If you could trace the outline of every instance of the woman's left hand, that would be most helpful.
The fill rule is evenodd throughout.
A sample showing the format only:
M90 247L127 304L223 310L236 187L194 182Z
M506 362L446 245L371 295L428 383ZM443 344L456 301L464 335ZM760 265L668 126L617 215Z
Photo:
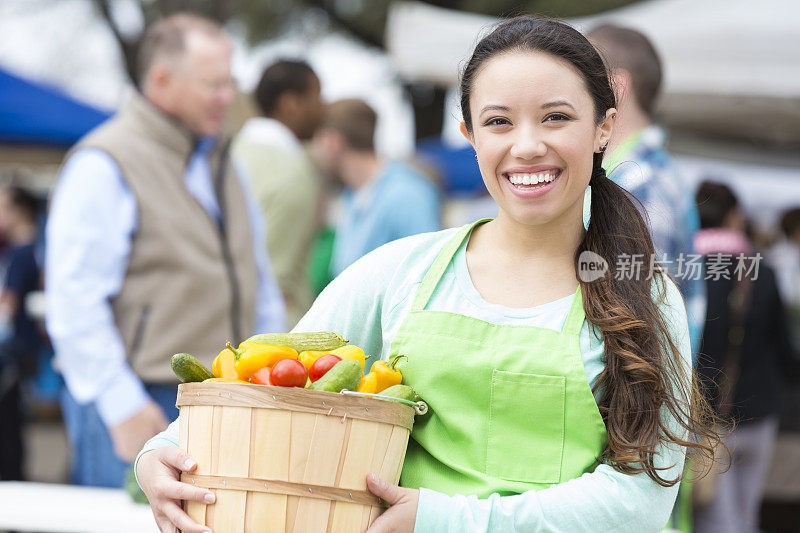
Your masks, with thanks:
M414 532L419 494L419 490L414 489L402 488L370 474L367 478L367 485L370 492L387 502L390 506L372 525L366 533L410 533Z

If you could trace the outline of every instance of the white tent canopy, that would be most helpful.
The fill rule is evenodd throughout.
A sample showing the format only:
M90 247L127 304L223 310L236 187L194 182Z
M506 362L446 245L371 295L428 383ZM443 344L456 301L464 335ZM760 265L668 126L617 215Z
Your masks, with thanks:
M582 31L602 22L609 22L637 29L649 37L661 55L664 66L664 96L660 108L667 124L710 133L734 134L739 137L789 143L800 143L800 2L793 0L766 0L756 3L739 0L653 0L591 17L569 21ZM396 67L405 79L451 85L457 82L459 72L478 39L497 19L438 8L415 2L397 2L390 11L386 33L386 44Z

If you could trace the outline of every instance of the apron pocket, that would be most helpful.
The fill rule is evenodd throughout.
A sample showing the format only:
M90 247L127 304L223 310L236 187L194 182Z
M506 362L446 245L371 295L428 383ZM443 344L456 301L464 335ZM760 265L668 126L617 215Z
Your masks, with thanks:
M564 445L565 377L515 373L495 369L492 376L487 451L486 474L507 480L536 483L559 483Z

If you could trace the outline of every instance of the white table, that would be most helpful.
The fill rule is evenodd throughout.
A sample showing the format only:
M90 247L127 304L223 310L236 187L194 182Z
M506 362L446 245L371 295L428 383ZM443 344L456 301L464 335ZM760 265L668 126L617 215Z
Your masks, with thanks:
M34 531L44 533L108 533L125 532L158 533L149 505L135 504L123 490L25 482L0 482L0 530Z

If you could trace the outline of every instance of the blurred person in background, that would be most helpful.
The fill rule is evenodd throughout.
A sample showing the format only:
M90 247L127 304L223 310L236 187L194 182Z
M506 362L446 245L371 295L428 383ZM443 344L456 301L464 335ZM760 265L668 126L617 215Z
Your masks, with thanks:
M0 233L7 245L2 254L2 289L0 299L0 481L23 480L23 411L21 399L21 382L23 378L32 376L35 370L42 339L35 322L25 311L25 300L28 294L40 289L40 268L35 255L39 201L30 191L17 186L6 186L0 190Z
M310 140L324 116L324 105L321 98L320 80L306 62L281 60L266 68L253 95L263 115L247 121L233 144L233 156L244 165L265 218L267 228L266 245L274 273L285 300L288 328L292 327L310 307L313 299L308 277L309 252L320 222L319 209L320 183L317 171L301 143Z
M673 160L665 149L665 131L653 123L655 107L662 85L662 68L659 56L648 38L636 30L610 25L601 25L588 32L587 36L600 52L612 74L612 84L616 94L619 114L615 130L603 165L611 179L634 195L641 203L647 216L658 260L674 277L685 299L689 316L693 353L696 360L705 317L705 287L701 277L678 276L676 270L680 258L694 254L693 239L700 226L697 209L690 187L682 178Z
M767 257L769 264L774 268L782 299L786 307L790 322L790 328L795 348L800 347L800 208L792 208L783 213L780 220L780 227L782 235L769 251Z
M46 236L46 268L47 326L66 385L62 405L72 450L72 479L79 484L121 487L126 468L145 441L166 427L175 416L176 381L168 361L175 352L190 352L208 365L228 338L235 344L255 331L284 331L283 301L267 260L262 215L245 178L233 169L223 125L235 92L230 66L232 45L216 23L188 12L162 19L145 33L139 53L139 89L115 117L88 134L69 152L54 192Z
M336 225L331 264L331 275L335 276L361 257L384 244L403 237L440 230L440 207L438 191L430 179L407 164L399 161L386 160L375 152L374 142L377 114L366 102L358 99L345 99L329 104L324 122L314 137L312 153L321 169L342 182L345 188Z
M778 419L783 375L791 360L792 353L781 300L774 271L759 260L745 232L745 217L733 192L723 184L704 181L696 194L702 229L695 237L695 247L704 258L708 299L708 310L697 374L706 395L722 417L737 425L724 441L733 454L730 469L716 477L714 498L695 509L695 532L746 533L759 531L759 511L764 483L771 461L779 424Z

